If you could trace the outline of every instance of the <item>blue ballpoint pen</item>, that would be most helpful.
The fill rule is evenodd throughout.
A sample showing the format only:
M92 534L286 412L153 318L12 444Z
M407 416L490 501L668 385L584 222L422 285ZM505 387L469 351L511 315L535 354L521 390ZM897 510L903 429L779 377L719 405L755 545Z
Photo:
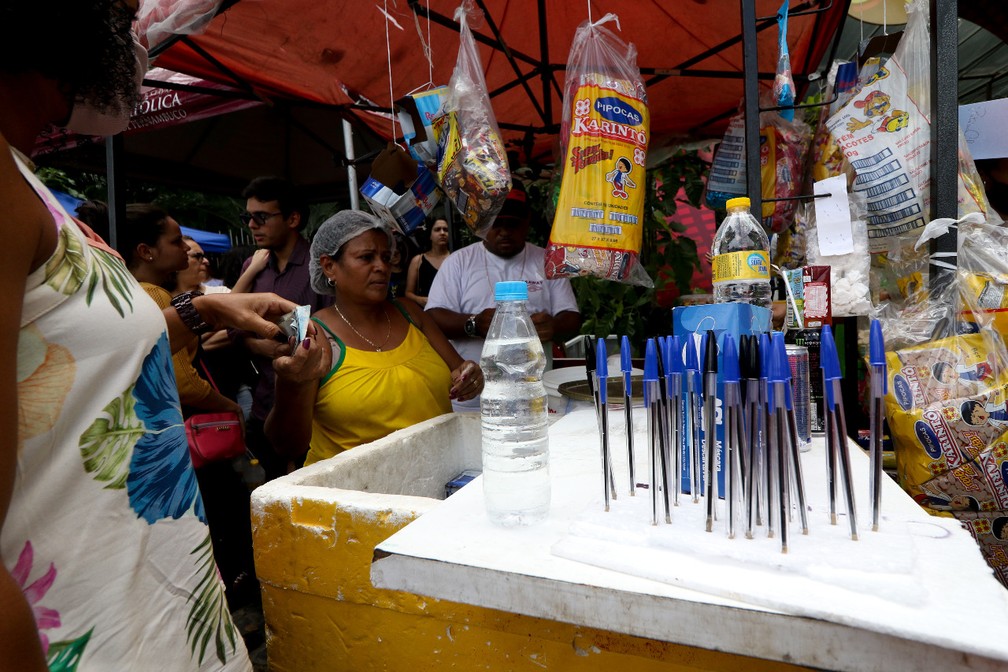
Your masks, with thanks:
M631 351L628 337L624 335L621 340L621 370L623 379L624 397L624 410L626 429L626 440L630 485L630 495L635 497L635 486L636 482L634 458L632 410L632 383L631 379L632 369Z
M707 332L702 340L704 356L703 377L704 405L704 452L706 515L706 531L712 533L716 504L719 497L716 474L719 453L716 434L717 370L717 340L712 330Z
M780 356L784 365L783 374L785 381L784 387L788 446L787 455L789 459L788 463L791 473L790 482L793 482L798 501L798 507L803 536L808 534L808 524L804 483L800 455L799 439L796 414L793 403L793 393L790 364L782 335L779 341L775 341L776 346L780 351Z
M660 455L658 434L661 430L658 414L658 374L656 342L652 337L646 340L643 382L649 455L651 468L652 525L658 525L660 467L659 463Z
M724 426L726 466L724 480L728 538L734 538L736 531L736 519L740 511L744 490L742 472L744 428L739 380L739 360L734 338L730 333L726 333L723 339L722 350L722 373L724 384Z
M761 503L765 505L761 508L765 515L768 537L774 538L775 534L773 509L775 502L774 474L772 457L773 453L773 435L774 429L771 425L771 415L774 409L774 392L772 387L769 383L769 377L771 373L771 359L772 350L770 333L761 333L759 341L759 351L761 362L761 371L760 386L762 410L761 419L760 463L762 471L760 485L763 496Z
M768 376L770 399L768 454L772 467L771 476L772 483L770 490L776 499L777 528L779 530L782 554L788 552L790 493L786 445L787 437L785 399L786 382L784 376L784 370L788 367L786 357L781 358L784 351L782 332L774 332L771 337L770 368ZM768 519L773 518L774 510L768 511Z
M683 452L686 441L684 430L684 420L682 390L684 369L681 343L677 335L666 338L666 359L665 364L669 394L669 403L671 414L672 439L669 445L672 458L670 485L672 492L674 506L678 506L681 490L682 464Z
M657 410L660 471L661 479L653 479L659 481L663 499L665 518L666 523L671 523L670 468L671 431L667 372L664 364L667 341L666 337L660 336L656 340L656 360L658 380L658 393Z
M699 502L701 482L701 475L700 470L702 441L700 424L699 401L701 393L699 365L694 334L687 334L685 363L687 384L687 413L689 428L690 449L689 478L691 498L694 503Z
M869 352L869 363L871 368L870 429L870 461L871 465L870 487L872 498L872 531L878 531L880 519L882 468L882 452L883 398L887 391L887 380L888 376L884 343L881 325L877 319L872 319L870 329Z
M805 481L801 471L801 450L798 444L798 420L794 412L794 390L791 384L791 365L787 358L787 350L784 344L783 333L777 347L780 351L780 357L784 365L784 409L787 414L787 449L789 458L788 463L791 473L791 481L794 485L794 491L798 499L798 517L801 521L801 534L808 534L808 514L805 505Z
M847 441L847 432L841 391L839 359L831 329L828 325L823 325L821 337L821 364L823 369L825 382L825 405L827 412L833 416L831 420L832 432L826 438L834 441L833 455L838 457L841 480L844 487L852 541L858 539L855 502Z
M608 375L607 352L604 339L599 338L596 352L596 374L598 381L599 411L603 482L605 509L607 513L610 509L610 490L612 467L608 436L607 390L608 386Z
M590 391L594 402L600 435L602 431L602 413L600 405L600 398L597 371L597 358L595 346L590 336L585 335L584 337L586 372L587 382ZM608 477L609 485L612 499L616 499L615 481L612 470L611 461L609 465ZM605 349L604 341L599 339L602 344L603 350ZM607 353L603 353L603 359L607 359Z
M760 485L760 471L758 463L761 434L760 424L763 413L760 403L760 389L761 361L758 350L758 337L750 335L742 337L740 352L740 362L741 372L745 380L746 438L746 449L744 479L744 490L746 502L746 538L753 539L753 526L761 524L757 519L757 510Z

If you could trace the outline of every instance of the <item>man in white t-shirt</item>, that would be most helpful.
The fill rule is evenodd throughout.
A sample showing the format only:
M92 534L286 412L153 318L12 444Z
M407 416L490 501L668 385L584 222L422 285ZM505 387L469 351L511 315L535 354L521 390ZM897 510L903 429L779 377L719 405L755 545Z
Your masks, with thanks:
M426 309L463 358L479 361L485 337L495 311L494 288L498 281L526 280L529 292L528 308L549 360L553 341L565 339L577 334L581 324L581 318L569 279L546 280L544 273L544 248L526 242L531 222L531 212L526 193L517 187L510 192L502 209L485 239L454 252L442 263L430 291ZM479 411L478 397L470 401L452 404L456 411Z

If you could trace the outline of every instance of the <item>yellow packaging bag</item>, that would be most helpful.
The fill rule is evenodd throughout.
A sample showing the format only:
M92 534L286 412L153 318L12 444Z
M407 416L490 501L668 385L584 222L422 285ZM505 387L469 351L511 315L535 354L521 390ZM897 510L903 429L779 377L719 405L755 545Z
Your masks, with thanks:
M1008 372L992 359L989 335L971 334L950 337L886 354L890 380L885 402L887 417L894 443L899 484L911 495L926 505L920 498L929 496L925 484L979 459L982 454L1000 442L1008 441ZM941 480L928 487L941 487ZM1003 506L1008 507L1008 497Z
M649 114L644 86L637 68L634 50L600 25L616 17L608 15L597 23L585 22L578 28L569 58L564 103L564 163L560 192L550 237L546 250L545 272L547 279L591 275L610 280L650 285L651 281L638 263L643 237L643 209L646 184L646 161L649 136Z

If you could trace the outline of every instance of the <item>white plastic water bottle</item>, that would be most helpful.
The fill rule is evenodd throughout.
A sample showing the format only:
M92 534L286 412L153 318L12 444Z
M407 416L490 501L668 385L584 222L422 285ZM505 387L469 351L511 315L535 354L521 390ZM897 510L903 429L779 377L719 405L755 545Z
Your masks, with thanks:
M543 348L526 307L528 291L524 281L497 282L495 289L496 310L483 347L480 364L486 380L481 397L483 485L486 510L492 522L505 526L527 525L544 519L548 513L551 495L548 462L549 453L547 396L542 377L546 362Z
M761 224L750 212L750 200L747 196L727 200L727 216L717 231L711 248L713 256L712 265L713 294L715 303L742 302L771 309L772 303L769 256L769 239Z

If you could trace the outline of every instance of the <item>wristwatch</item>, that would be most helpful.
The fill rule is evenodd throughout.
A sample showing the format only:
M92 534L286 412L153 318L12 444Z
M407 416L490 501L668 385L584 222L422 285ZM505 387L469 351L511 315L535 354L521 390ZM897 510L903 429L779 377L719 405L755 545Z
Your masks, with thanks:
M176 310L183 323L194 333L198 335L211 331L212 327L204 321L192 303L192 298L203 296L203 293L197 290L188 292L184 292L173 298L170 303Z
M474 313L467 318L464 327L464 332L467 337L473 338L477 338L477 328L476 321L477 317Z

